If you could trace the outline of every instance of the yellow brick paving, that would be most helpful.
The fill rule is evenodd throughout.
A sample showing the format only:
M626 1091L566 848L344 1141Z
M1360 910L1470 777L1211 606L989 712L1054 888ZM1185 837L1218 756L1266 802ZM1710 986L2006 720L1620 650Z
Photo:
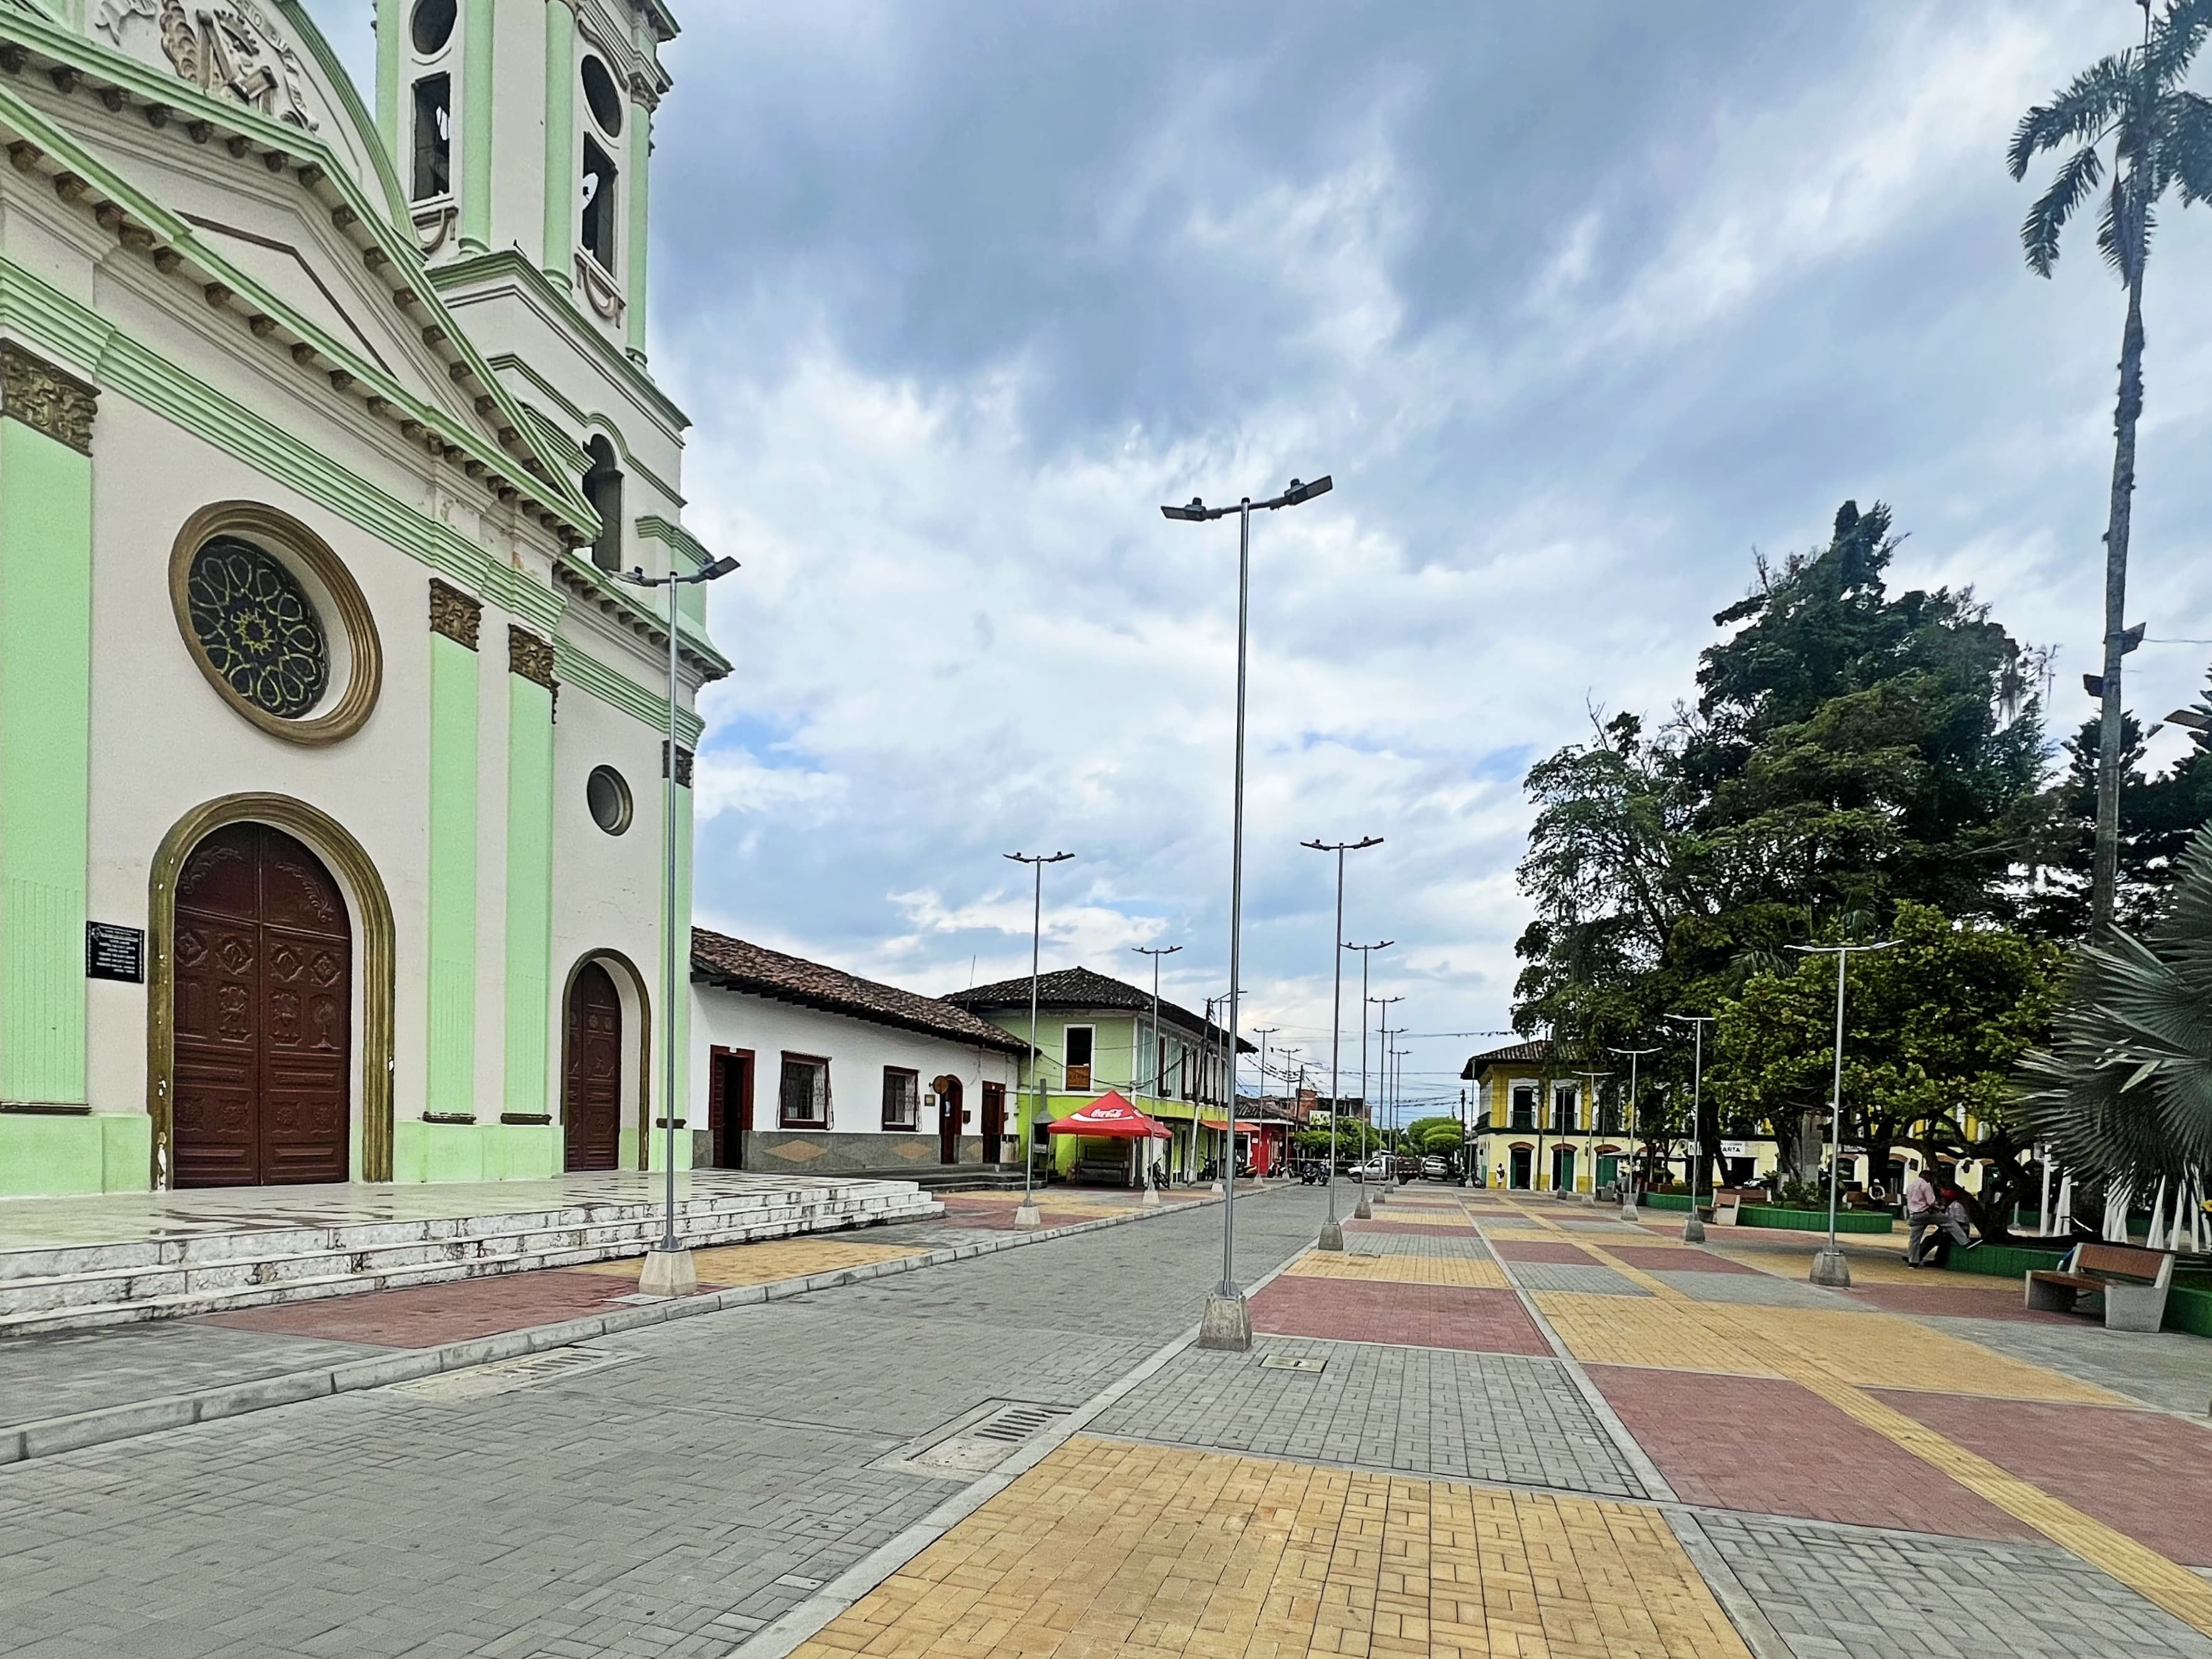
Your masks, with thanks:
M1394 1255L1366 1255L1311 1251L1294 1261L1285 1272L1293 1276L1463 1287L1505 1289L1510 1285L1500 1267L1493 1261Z
M1683 1344L1731 1344L1741 1355L1759 1354L1765 1370L1796 1382L2206 1635L2212 1635L2212 1585L2196 1573L1979 1455L1866 1392L1868 1387L1934 1388L1954 1393L2124 1407L2134 1402L1891 1316L1696 1302L1593 1243L1592 1255L1651 1291L1655 1305L1680 1318ZM1893 1348L1926 1362L1914 1381L1869 1380L1869 1370L1894 1371L1886 1352ZM1572 1293L1553 1293L1535 1299L1579 1359L1586 1357L1549 1304L1577 1301ZM1594 1349L1604 1344L1595 1320L1568 1313ZM1925 1346L1923 1336L1959 1350ZM1643 1298L1578 1298L1625 1304ZM2031 1383L2044 1392L2008 1393Z
M927 1253L925 1248L866 1244L821 1238L794 1238L698 1249L692 1254L696 1275L701 1284L727 1287L769 1283ZM568 1270L635 1280L640 1270L639 1260L632 1258L589 1263Z
M1658 1513L1650 1508L1347 1471L1188 1449L1077 1438L1052 1454L795 1651L805 1659L864 1653L910 1659L1099 1659L1122 1653L1177 1654L1198 1659L1279 1659L1313 1655L1437 1656L1511 1659L1748 1659L1747 1650Z

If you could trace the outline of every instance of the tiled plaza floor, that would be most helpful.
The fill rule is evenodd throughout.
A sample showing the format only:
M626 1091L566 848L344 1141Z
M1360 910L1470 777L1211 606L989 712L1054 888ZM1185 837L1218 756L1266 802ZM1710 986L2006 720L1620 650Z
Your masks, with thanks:
M1185 1338L1221 1267L1218 1210L1182 1214L640 1330L599 1344L621 1362L514 1393L467 1398L377 1389L0 1468L0 1647L51 1656L466 1655L485 1659L759 1659L769 1653L955 1659L1449 1655L1557 1659L2212 1659L2212 1346L2011 1316L2018 1285L1902 1269L1900 1238L1855 1243L1851 1292L1806 1284L1807 1239L1696 1246L1578 1207L1414 1186L1322 1254L1322 1194L1285 1191L1238 1212L1239 1277L1254 1282L1252 1352L1202 1351ZM336 1359L473 1328L490 1292L465 1285L206 1322L46 1349L0 1347L0 1390L99 1389L98 1352L138 1376L210 1374L291 1353ZM1018 1195L969 1194L959 1218L700 1255L702 1280L731 1285L862 1266L1004 1224ZM969 1477L910 1462L915 1439L1000 1400L1068 1410L1025 1472L971 1493L951 1526L923 1519ZM628 1294L625 1271L517 1274L501 1290L556 1314ZM1132 1200L1054 1190L1046 1213L1091 1219ZM879 1546L919 1535L836 1601L816 1601ZM97 1545L128 1538L128 1573Z

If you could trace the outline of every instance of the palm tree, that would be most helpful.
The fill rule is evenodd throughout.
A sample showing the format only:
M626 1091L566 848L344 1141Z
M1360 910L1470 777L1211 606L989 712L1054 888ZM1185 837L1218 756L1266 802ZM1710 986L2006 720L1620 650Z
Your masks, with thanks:
M2212 27L2212 0L2167 0L2163 15L2154 16L2152 0L2137 0L2145 15L2142 44L2105 57L2021 119L2008 153L2008 171L2016 181L2043 153L2072 149L2022 223L2021 238L2029 269L2047 278L2058 257L2060 235L2077 209L2089 201L2110 172L2096 235L2099 250L2126 288L2126 306L2115 418L2116 445L2108 511L2097 815L2092 882L2092 928L2101 939L2112 926L2117 882L2122 750L2121 658L2132 644L2124 635L2124 605L2137 430L2143 402L2143 276L2157 202L2172 187L2185 204L2212 195L2212 102L2181 85Z
M2212 1176L2212 826L2197 830L2183 856L2170 907L2140 939L2121 930L2081 950L2074 966L2049 1047L2023 1060L2018 1106L2038 1138L2051 1142L2068 1167L2130 1182Z

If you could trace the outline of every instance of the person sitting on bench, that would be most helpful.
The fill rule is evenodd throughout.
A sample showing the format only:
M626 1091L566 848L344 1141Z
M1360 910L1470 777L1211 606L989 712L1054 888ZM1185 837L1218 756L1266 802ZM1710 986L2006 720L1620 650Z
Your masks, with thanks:
M1974 1247L1969 1231L1969 1218L1961 1191L1947 1184L1937 1194L1937 1204L1914 1223L1907 1255L1907 1267L1944 1266L1948 1261L1951 1244L1966 1249ZM1925 1251L1920 1248L1920 1238L1923 1229L1933 1227L1939 1235Z

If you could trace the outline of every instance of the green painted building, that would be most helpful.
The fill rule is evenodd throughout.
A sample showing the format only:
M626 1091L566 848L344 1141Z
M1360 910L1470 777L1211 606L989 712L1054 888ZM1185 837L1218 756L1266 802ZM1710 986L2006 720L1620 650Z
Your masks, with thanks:
M0 184L0 1195L339 1181L488 1180L644 1164L658 1106L664 939L661 830L678 818L678 915L687 916L696 692L728 668L707 637L696 588L679 617L678 744L670 751L665 603L616 573L696 569L708 555L681 525L684 417L654 383L645 357L651 135L675 22L658 0L377 0L377 84L362 95L293 0L164 4L24 0L0 9L0 130L13 162Z
M1150 991L1079 966L1042 974L1036 982L1036 1060L1024 1066L1016 1123L1048 1122L1066 1115L1112 1089L1175 1131L1173 1145L1158 1153L1176 1179L1188 1179L1219 1152L1224 1133L1202 1127L1201 1115L1223 1122L1231 1084L1224 1027L1163 998L1155 1008ZM1027 1040L1030 1032L1031 979L1024 976L948 994L945 999ZM1083 1158L1104 1158L1120 1155L1113 1145L1059 1136L1051 1149L1054 1169L1065 1175ZM1239 1038L1238 1053L1253 1054L1255 1046Z

